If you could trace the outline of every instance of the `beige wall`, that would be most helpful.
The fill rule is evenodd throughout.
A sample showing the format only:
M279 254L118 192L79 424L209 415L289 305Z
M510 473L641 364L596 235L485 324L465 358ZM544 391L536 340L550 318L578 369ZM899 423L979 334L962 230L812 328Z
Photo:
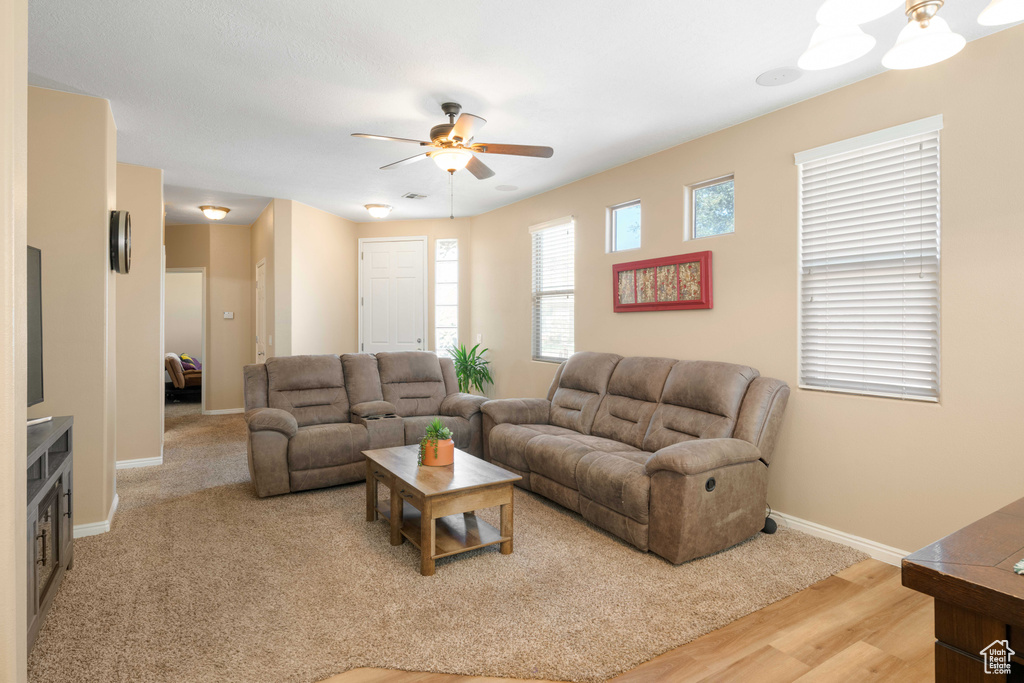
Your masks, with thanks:
M236 410L243 408L242 387L242 366L253 362L254 346L251 342L252 326L252 311L250 269L250 226L200 224L196 225L168 225L166 231L166 268L206 268L207 284L206 356L203 360L206 403L206 411ZM224 319L223 315L227 310L234 313L234 319Z
M115 494L116 427L116 276L109 266L109 211L115 208L116 178L116 132L107 100L32 87L28 94L28 242L42 250L42 281L45 401L29 409L30 418L45 415L73 415L75 419L75 520L78 525L104 521L108 517Z
M902 549L914 550L1015 499L1024 493L1024 469L1020 464L1020 416L1024 366L1019 361L1024 328L1024 289L1020 282L1024 237L1018 182L1024 175L1024 91L1017 76L1024 68L1024 26L970 43L956 59L925 69L883 74L473 219L473 328L492 349L498 393L504 396L543 396L555 367L530 361L530 225L571 214L576 215L576 348L746 363L795 387L772 469L769 502L777 510ZM936 114L946 117L942 138L942 396L939 405L797 390L797 175L793 153ZM714 252L714 310L614 314L610 306L612 263L708 249ZM683 242L684 186L731 172L736 173L736 234ZM620 256L604 254L605 206L637 196L643 200L643 249Z
M26 0L0 0L0 272L8 274L0 280L0 344L6 351L0 355L0 548L5 549L0 554L0 682L23 682L26 678L26 491L25 487L26 349L25 327L26 313L26 283L27 91L27 5Z
M292 277L292 240L293 208L296 203L291 200L273 199L274 213L273 245L274 257L272 264L268 262L273 268L273 280L268 283L268 291L273 293L272 298L268 296L268 305L272 300L274 315L268 317L268 331L272 330L275 347L268 350L268 357L272 355L287 356L292 355L291 344L292 340L291 327Z
M165 282L165 302L164 347L167 351L179 354L186 353L202 360L203 351L202 346L203 275L197 272L167 272Z
M275 204L272 200L252 225L250 231L250 251L251 259L250 278L253 283L253 287L251 295L251 305L253 312L253 329L251 337L255 345L256 303L255 283L256 279L256 267L261 260L265 262L266 294L266 327L268 338L273 336L275 319L274 312L274 210ZM267 358L276 355L274 351L273 340L269 338L266 347Z
M291 351L292 355L311 354L339 354L357 351L357 282L356 267L358 256L356 223L298 202L292 202L291 248L292 264L291 297Z
M471 347L476 341L470 337L470 321L472 300L470 283L471 265L471 231L472 219L468 218L450 219L397 221L366 223L357 224L357 238L428 236L428 307L428 349L435 350L434 321L434 295L436 240L455 238L459 240L459 342ZM358 324L358 312L354 324Z
M163 172L158 169L119 163L116 168L117 209L130 211L132 223L132 248L130 273L119 275L116 300L118 353L116 359L117 380L116 433L118 461L159 457L162 451L163 433L163 386L162 341L160 331L160 299L163 275L162 260L163 232Z

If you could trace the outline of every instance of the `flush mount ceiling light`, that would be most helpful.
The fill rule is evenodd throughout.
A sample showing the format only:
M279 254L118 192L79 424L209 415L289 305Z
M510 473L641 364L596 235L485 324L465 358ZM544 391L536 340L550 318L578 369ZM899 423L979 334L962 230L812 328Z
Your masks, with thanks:
M890 13L903 4L903 0L827 0L818 11L816 18L819 24L827 26L841 26L860 25L872 21Z
M981 13L978 18L979 24L986 26L994 26L1013 23L1020 21L1024 21L1024 0L993 0Z
M221 220L226 217L230 210L229 208L207 205L201 205L199 208L208 219L213 220Z
M384 218L388 216L392 209L391 205L381 204L368 204L364 206L372 218Z
M857 25L842 26L820 25L813 34L809 46L797 62L801 69L810 71L834 68L851 62L867 54L876 45L876 38L864 33Z
M935 14L943 6L943 0L907 0L906 12L909 22L899 34L896 44L883 56L882 63L886 68L900 70L924 67L943 61L959 53L966 46L966 39L962 36L952 32L947 22Z

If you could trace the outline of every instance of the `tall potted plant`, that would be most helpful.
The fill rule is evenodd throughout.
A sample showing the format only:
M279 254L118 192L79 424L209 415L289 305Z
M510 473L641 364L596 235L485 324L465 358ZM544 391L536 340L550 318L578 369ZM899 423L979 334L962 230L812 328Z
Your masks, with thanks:
M472 387L483 394L485 384L494 384L488 367L490 362L482 356L489 350L485 348L478 352L480 344L476 345L467 351L465 344L461 344L449 350L455 367L460 392L468 393Z
M454 464L454 443L451 437L452 433L442 422L440 418L436 418L427 426L425 436L421 440L419 448L419 464L427 466L441 466Z

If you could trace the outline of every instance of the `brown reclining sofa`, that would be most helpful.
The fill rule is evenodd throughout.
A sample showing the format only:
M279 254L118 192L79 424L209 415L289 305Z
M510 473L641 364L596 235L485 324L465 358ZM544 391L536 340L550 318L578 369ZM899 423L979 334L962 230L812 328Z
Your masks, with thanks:
M438 416L451 431L457 447L474 455L482 455L480 406L486 398L459 392L453 362L429 352L396 352L392 353L278 357L268 358L265 364L246 365L243 372L250 473L257 495L263 497L365 480L364 450L420 443L428 423Z
M492 400L482 405L484 458L522 476L517 485L549 498L640 549L649 550L676 564L728 548L756 533L764 526L768 469L790 391L784 381L761 377L754 368L718 362L684 361L581 351L559 366L546 398Z

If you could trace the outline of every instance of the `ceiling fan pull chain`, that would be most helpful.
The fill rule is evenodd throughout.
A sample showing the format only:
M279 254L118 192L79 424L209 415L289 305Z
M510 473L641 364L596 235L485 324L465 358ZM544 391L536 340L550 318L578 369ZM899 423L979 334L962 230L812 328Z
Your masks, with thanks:
M450 200L450 219L454 219L454 202L453 183L454 171L449 171L449 178Z

